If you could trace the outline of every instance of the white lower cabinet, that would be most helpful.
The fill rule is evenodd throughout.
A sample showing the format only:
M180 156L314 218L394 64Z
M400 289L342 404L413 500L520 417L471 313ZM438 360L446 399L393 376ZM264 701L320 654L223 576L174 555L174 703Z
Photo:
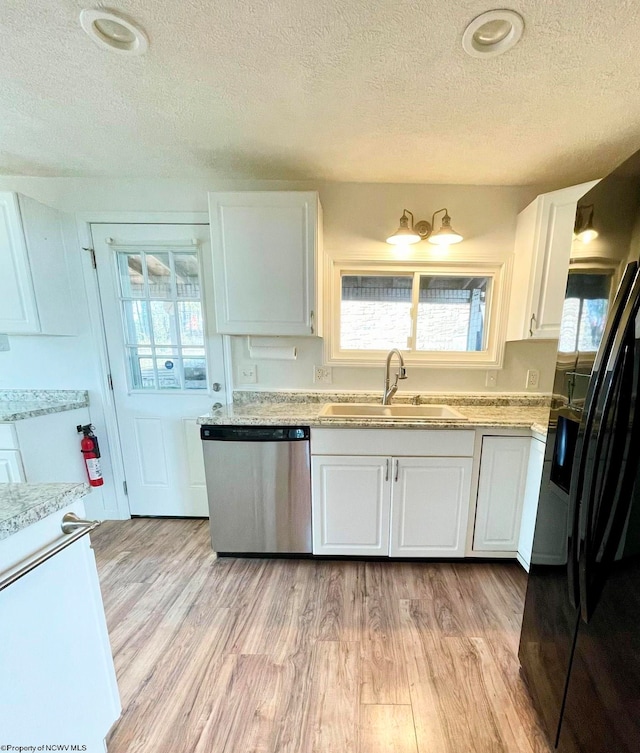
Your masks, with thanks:
M425 458L403 457L393 459L393 480L391 498L391 530L390 555L398 557L464 557L470 494L472 458Z
M464 557L470 498L474 440L474 432L394 430L327 430L312 430L313 553L320 555L389 556L400 557ZM391 454L395 451L426 453L430 456ZM460 457L439 457L444 452L452 454L459 452ZM342 454L348 447L359 454Z
M26 481L22 464L21 455L18 450L0 450L0 483L18 483Z
M546 465L549 474L551 464L549 460L545 465L545 442L532 438L531 444L527 477L522 514L522 520L517 550L517 559L528 573L530 566L536 523L542 475ZM563 530L560 524L552 527L562 535ZM547 540L557 540L557 536L547 537ZM566 541L566 537L559 541ZM564 502L559 500L561 506ZM566 517L560 519L566 521Z
M313 530L313 550L314 554L343 555L384 556L389 554L389 498L390 486L389 471L390 459L381 457L339 456L317 456L312 458Z

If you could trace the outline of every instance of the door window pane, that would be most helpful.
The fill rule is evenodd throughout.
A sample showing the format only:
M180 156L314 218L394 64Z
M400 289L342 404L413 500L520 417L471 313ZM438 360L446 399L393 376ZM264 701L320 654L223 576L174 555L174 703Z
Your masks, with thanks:
M340 343L342 349L365 350L388 350L392 348L406 348L411 332L411 308L413 275L401 276L377 275L373 276L346 275L342 277L341 320Z
M490 278L484 277L466 277L434 275L420 275L416 338L416 350L429 351L480 351L485 349L485 327L486 307Z
M149 322L148 303L143 300L123 300L124 313L125 335L125 341L127 345L146 344L150 344L150 329Z
M131 387L135 390L154 390L207 389L207 380L203 311L199 296L201 291L198 258L196 252L164 251L117 252L117 263L125 340L128 353Z
M143 297L145 293L143 262L142 256L137 253L118 253L118 267L122 296L125 297Z
M147 253L145 256L147 270L149 293L149 298L172 298L171 281L171 275L169 253Z
M189 301L187 302L178 302L177 307L180 332L180 340L183 345L204 345L204 339L203 320L201 303L198 301Z
M200 299L200 287L198 257L193 253L175 253L174 259L177 293L178 298Z

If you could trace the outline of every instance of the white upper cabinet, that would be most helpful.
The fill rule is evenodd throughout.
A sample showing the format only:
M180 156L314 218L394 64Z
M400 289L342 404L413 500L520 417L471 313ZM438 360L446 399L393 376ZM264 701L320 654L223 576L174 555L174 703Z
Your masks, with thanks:
M77 333L68 271L58 212L30 198L10 192L0 192L0 332L11 334L32 334L71 335Z
M599 181L592 181L575 186L540 195L518 215L514 252L515 250L507 332L507 340L556 339L559 335L568 272L577 201Z
M318 316L320 298L316 268L322 229L321 208L317 192L218 192L209 194L217 332L225 334L267 335L320 335Z

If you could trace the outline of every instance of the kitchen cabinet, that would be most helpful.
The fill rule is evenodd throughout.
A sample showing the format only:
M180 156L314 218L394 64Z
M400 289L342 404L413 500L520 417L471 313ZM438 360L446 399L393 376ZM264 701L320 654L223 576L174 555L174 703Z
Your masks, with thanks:
M390 459L381 457L353 456L313 456L312 460L313 538L313 550L315 554L340 555L384 556L389 554L390 479L389 472Z
M391 499L391 530L390 555L397 557L465 557L467 518L469 508L472 458L393 458L393 480Z
M0 592L0 612L8 618L0 620L0 661L5 679L0 690L0 715L5 741L33 745L72 744L89 753L105 753L104 739L119 716L121 710L95 560L88 536L84 536L42 563ZM40 554L65 538L59 527L63 516L68 511L84 517L83 502L77 502L0 541L0 579L16 565L27 562L36 552Z
M523 503L525 494L531 437L483 436L482 444L473 547L475 551L516 552L518 544Z
M529 461L525 490L519 539L517 549L517 558L526 571L529 572L535 530L541 481L546 465L548 469L547 475L550 475L551 459L545 463L545 443L533 437L531 443ZM556 535L551 538L556 541Z
M86 481L86 474L80 448L80 438L76 430L77 425L84 425L91 422L87 407L32 417L9 423L0 423L0 481L40 483Z
M271 191L265 192L217 192L209 194L210 226L211 230L217 331L224 334L247 335L320 335L321 275L317 274L322 233L322 211L317 192Z
M518 215L514 248L514 258L506 340L557 339L560 333L560 325L568 273L577 201L599 181L591 181L582 184L540 195Z
M475 434L471 431L455 431L311 429L312 474L313 554L412 557L463 557L465 552Z
M74 310L70 303L73 299L60 223L59 212L28 197L10 192L0 192L0 332L10 334L29 334L72 335L77 333Z

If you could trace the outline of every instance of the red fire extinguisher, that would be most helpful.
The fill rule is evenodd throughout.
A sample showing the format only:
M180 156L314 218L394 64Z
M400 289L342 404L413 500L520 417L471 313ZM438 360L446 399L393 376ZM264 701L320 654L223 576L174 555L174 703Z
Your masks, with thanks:
M77 427L78 433L82 433L83 437L81 441L81 451L83 455L89 483L93 487L97 487L103 485L104 481L102 475L100 460L100 453L97 438L93 432L93 426L91 424L83 426L79 425Z

